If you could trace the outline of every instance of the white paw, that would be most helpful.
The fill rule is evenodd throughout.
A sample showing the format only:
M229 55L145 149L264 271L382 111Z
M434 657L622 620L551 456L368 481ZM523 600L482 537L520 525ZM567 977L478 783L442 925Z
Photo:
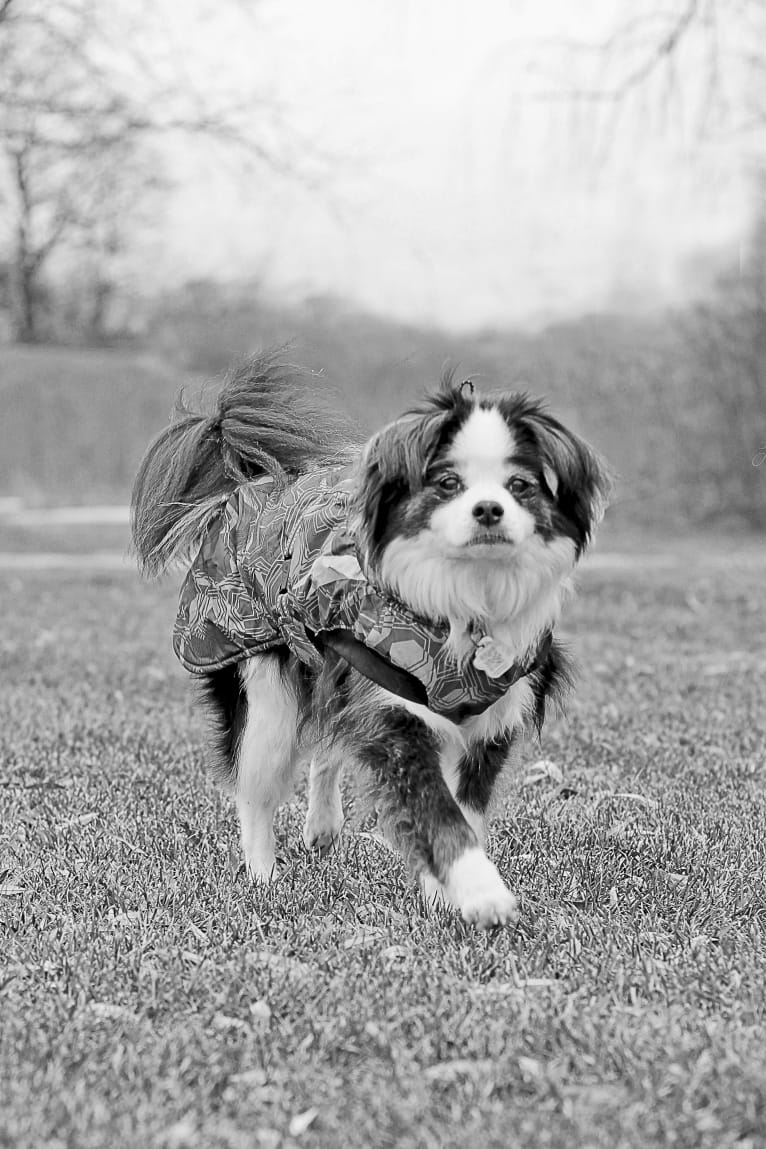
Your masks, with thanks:
M518 899L511 891L504 887L499 891L484 891L467 900L461 908L462 916L467 923L476 925L479 929L490 929L497 926L516 925L519 918Z
M278 877L279 871L279 867L275 857L258 857L252 856L245 859L245 864L247 875L252 881L267 884L271 883Z
M303 831L303 841L307 850L317 850L325 854L339 842L343 821L342 809L340 807L336 810L325 810L318 814L309 810L305 820Z
M485 673L491 678L499 678L515 663L515 656L512 650L491 636L484 636L479 640L473 660L474 666Z
M480 848L476 847L464 852L451 867L445 885L448 899L458 907L465 921L482 929L514 924L518 921L518 899L505 885L495 867Z

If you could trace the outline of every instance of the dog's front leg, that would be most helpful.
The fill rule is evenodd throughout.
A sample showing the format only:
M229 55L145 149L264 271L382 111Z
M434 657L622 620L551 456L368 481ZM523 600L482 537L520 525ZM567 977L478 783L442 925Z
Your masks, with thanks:
M340 787L340 777L342 770L342 756L336 751L324 747L311 759L308 789L308 808L303 831L303 838L306 848L326 851L336 844L340 837L343 820L343 811Z
M387 711L375 711L374 732L363 731L359 755L383 828L401 851L413 872L423 879L426 892L439 890L448 901L459 909L464 919L482 928L514 923L518 916L518 900L505 885L496 868L485 854L478 837L450 792L441 770L438 740L421 719L401 708L392 708Z

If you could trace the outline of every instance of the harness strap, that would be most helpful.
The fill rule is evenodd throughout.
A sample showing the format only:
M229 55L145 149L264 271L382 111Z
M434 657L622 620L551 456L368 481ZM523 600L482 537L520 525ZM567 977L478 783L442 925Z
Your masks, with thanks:
M425 687L413 674L392 664L382 655L355 638L352 632L346 629L335 629L311 637L321 650L328 648L332 650L346 661L364 676L385 689L411 702L428 706L428 697Z
M350 630L336 629L309 636L323 655L328 648L342 658L368 679L392 693L408 701L428 706L428 697L425 687L413 674L392 664L383 656L355 638ZM532 661L526 665L519 663L515 665L508 689L522 678L531 675L542 666L549 654L554 639L551 631L544 635ZM464 703L446 716L458 724L469 717L482 713L486 708L486 703Z

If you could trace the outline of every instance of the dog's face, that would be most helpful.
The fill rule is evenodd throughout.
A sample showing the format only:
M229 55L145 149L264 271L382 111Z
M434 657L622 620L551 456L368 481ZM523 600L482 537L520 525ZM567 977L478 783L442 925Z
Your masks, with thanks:
M512 394L496 400L478 400L464 394L465 389L447 386L423 408L401 418L374 437L365 450L360 488L360 534L370 565L378 567L392 545L401 553L405 539L411 542L410 550L458 563L511 564L532 550L542 558L550 547L560 552L565 541L573 564L586 545L605 505L609 484L605 470L591 449L527 396Z
M538 523L544 527L551 491L537 463L522 450L497 407L475 407L457 430L441 445L426 472L423 487L405 502L406 510L400 517L405 528L417 525L429 531L436 547L446 557L469 560L504 561L534 534Z

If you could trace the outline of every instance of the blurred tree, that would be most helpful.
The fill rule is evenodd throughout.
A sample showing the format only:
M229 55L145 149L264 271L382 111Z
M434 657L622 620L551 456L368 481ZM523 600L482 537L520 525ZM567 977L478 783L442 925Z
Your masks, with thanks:
M689 399L709 413L709 437L706 460L697 460L698 471L717 472L719 485L727 498L719 501L752 525L766 528L766 473L761 465L766 444L766 181L761 181L761 203L748 244L739 267L720 277L714 297L696 310L685 326L695 367L694 392Z
M671 0L670 4L649 5L619 26L602 47L602 84L593 94L613 109L613 122L630 99L642 99L642 115L682 116L700 136L714 135L739 142L741 159L754 184L753 221L737 267L719 276L710 299L679 321L689 341L690 389L666 398L666 413L674 421L680 456L686 455L687 482L692 489L710 488L710 504L717 513L728 512L756 527L766 527L766 472L752 464L766 443L766 159L766 5L762 0ZM692 437L694 460L685 449Z
M600 41L548 40L544 62L537 61L553 87L544 94L595 106L601 113L601 127L607 139L611 139L621 116L629 106L639 104L645 121L657 116L702 135L722 133L756 138L756 146L763 150L762 129L766 128L766 6L762 0L657 0L651 3L626 7L627 16L616 20L609 34Z
M150 0L116 0L108 6L89 0L0 0L0 256L11 268L12 330L17 341L35 342L45 338L49 328L47 276L53 264L76 260L91 269L92 296L89 305L91 326L103 333L111 290L112 266L129 241L139 207L163 185L163 164L156 144L180 133L193 133L248 147L251 153L278 166L284 135L272 147L242 130L241 105L196 92L171 46L162 59L151 23ZM258 105L260 118L254 116L250 102L249 116L262 130L266 101Z
M0 190L4 219L0 240L7 249L11 273L11 308L14 337L31 343L43 337L48 297L44 273L54 254L69 246L87 244L111 210L105 187L119 170L135 196L141 193L144 175L137 179L138 135L149 125L131 101L110 84L106 72L94 62L94 29L92 5L71 0L55 6L4 0L0 25Z
M730 514L757 527L766 527L766 466L753 466L766 445L766 9L765 0L653 0L630 10L599 43L560 41L549 44L548 70L560 77L547 95L587 107L597 120L590 125L602 151L609 152L616 141L621 118L631 112L646 134L668 127L696 145L709 137L726 142L728 155L735 156L753 184L754 220L738 266L718 276L706 302L677 315L675 322L680 339L678 363L654 362L649 351L642 364L641 388L655 399L658 421L672 433L682 498L692 519Z

